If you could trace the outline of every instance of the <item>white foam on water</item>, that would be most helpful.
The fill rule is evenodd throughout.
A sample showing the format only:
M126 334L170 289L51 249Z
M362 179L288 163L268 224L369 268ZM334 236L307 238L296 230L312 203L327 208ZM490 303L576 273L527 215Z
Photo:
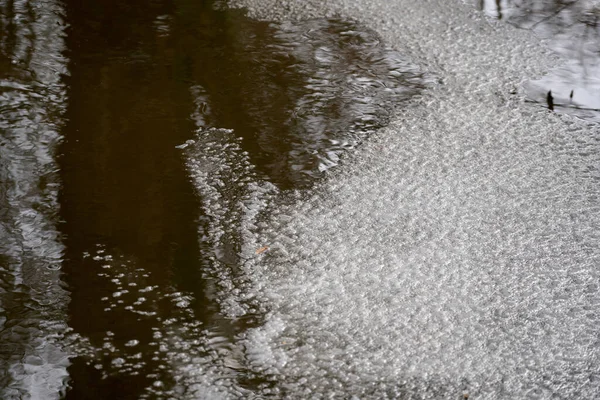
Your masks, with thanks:
M199 228L201 246L208 261L206 268L208 276L214 280L218 287L217 292L227 293L236 287L245 284L239 272L240 265L257 256L258 248L254 243L261 213L268 206L270 199L278 193L277 188L272 184L258 178L246 152L241 149L241 138L236 137L234 131L228 129L212 128L199 128L195 139L186 142L187 167L200 199L204 220ZM228 304L221 304L222 313L234 318L248 313L252 306L242 304L243 302L233 301ZM199 126L203 126L203 120L198 111L192 116ZM192 93L202 93L197 87ZM220 299L224 296L216 294Z
M380 32L389 43L440 75L441 82L345 162L307 198L273 209L253 245L269 245L269 252L242 265L248 283L241 295L254 298L266 312L264 325L248 330L242 339L251 368L273 385L261 394L297 398L349 397L372 398L452 398L468 394L473 398L594 398L600 395L600 359L598 342L600 237L599 185L600 145L597 126L524 103L520 83L544 72L557 60L529 33L485 20L469 6L458 2L356 2L352 1L308 2L237 1L249 7L251 15L270 19L299 18L338 14L356 18Z

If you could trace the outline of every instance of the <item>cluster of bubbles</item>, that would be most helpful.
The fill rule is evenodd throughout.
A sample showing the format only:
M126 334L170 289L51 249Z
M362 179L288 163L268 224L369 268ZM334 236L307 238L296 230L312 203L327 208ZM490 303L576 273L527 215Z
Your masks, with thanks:
M193 299L191 295L178 291L174 288L152 283L155 279L145 269L137 267L135 261L121 255L112 255L102 246L81 255L97 269L98 285L105 287L108 295L101 298L107 319L124 319L130 321L130 330L117 332L109 330L102 332L101 336L71 333L66 341L85 363L99 371L101 379L108 379L114 376L129 379L141 378L147 385L140 398L192 398L196 395L220 398L222 390L217 381L223 385L227 377L221 373L218 380L213 370L217 369L233 371L237 364L233 349L228 340L208 328L198 320L191 305ZM136 330L136 325L144 328Z

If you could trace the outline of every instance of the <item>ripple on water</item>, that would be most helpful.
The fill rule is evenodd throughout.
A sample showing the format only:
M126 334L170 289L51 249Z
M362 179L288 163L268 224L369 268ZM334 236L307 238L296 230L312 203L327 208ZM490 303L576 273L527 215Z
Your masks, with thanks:
M181 398L184 393L195 393L206 398L224 398L227 385L229 392L242 389L232 389L233 384L226 382L235 380L240 356L232 345L230 338L224 337L199 321L190 305L193 300L191 294L178 291L174 288L158 283L151 273L138 266L134 260L105 250L104 246L98 245L95 249L82 255L87 267L95 269L98 277L97 285L103 287L107 295L101 299L105 306L103 319L124 321L117 326L118 331L107 330L89 335L72 334L68 340L82 361L99 372L99 379L107 380L113 377L126 378L129 383L142 382L143 389L138 398ZM125 324L135 325L136 329L121 329Z
M272 23L244 20L243 35L235 38L236 52L232 62L235 67L225 66L217 79L227 87L234 81L236 95L228 99L220 98L218 91L210 87L213 83L198 82L200 90L194 94L203 108L196 120L203 127L233 128L237 135L243 138L243 148L250 153L251 162L275 184L284 188L307 187L326 171L339 163L339 159L348 150L354 148L377 129L387 124L392 114L421 92L427 83L427 78L419 68L383 42L377 33L351 21L335 19L313 19L306 21ZM228 112L228 107L237 111Z

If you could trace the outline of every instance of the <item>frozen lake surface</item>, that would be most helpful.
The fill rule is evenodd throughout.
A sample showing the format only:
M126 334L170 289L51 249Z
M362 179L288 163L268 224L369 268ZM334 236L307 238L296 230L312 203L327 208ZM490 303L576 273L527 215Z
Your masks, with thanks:
M531 28L537 19L521 21L509 2L307 0L231 0L229 7L247 7L248 14L226 9L226 2L156 1L146 8L118 2L112 7L93 9L71 0L34 7L27 1L13 0L2 6L0 51L9 61L0 61L0 263L0 398L241 399L250 398L555 399L596 398L600 396L600 169L600 145L591 61L582 63L575 56L595 52L587 41L574 54L564 47L570 31L532 33L501 21ZM565 26L594 10L592 2L561 10ZM547 110L545 98L552 88L557 110L589 118L585 120ZM566 63L550 48L558 49L572 60Z

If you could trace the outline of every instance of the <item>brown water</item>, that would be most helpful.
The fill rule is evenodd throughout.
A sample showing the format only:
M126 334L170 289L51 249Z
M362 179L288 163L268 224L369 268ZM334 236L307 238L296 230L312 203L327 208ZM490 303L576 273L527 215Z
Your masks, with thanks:
M177 145L191 137L194 127L189 118L192 104L188 88L190 72L185 60L189 57L182 43L170 43L168 37L158 36L154 23L159 15L171 13L175 5L166 2L106 2L95 7L85 3L75 2L67 5L66 12L71 22L67 44L69 48L69 105L59 161L63 186L60 201L66 248L63 270L71 293L70 324L77 332L99 347L106 331L114 332L116 343L134 338L141 342L137 350L147 354L151 332L149 319L135 318L124 309L108 313L102 298L113 294L111 283L98 276L92 258L82 258L100 243L107 252L123 254L132 264L152 274L148 284L163 285L167 282L195 295L194 316L202 321L210 313L204 299L195 219L199 213L198 202L188 181ZM147 377L117 376L102 380L94 366L76 362L70 370L73 385L68 398L137 398L141 389L149 385ZM202 13L202 6L188 12Z

